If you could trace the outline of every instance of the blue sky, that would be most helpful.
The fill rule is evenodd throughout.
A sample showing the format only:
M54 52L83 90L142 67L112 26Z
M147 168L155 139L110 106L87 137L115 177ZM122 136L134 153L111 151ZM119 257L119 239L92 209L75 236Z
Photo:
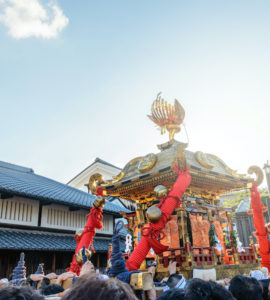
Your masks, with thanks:
M146 117L158 92L162 91L162 95L172 103L176 97L186 110L185 122L189 138L189 150L212 153L220 157L232 168L244 172L253 164L261 166L270 158L270 84L270 1L160 1L156 0L140 1L111 1L69 0L54 2L63 16L56 17L46 1L30 0L43 7L57 24L50 37L46 27L27 28L22 34L19 30L26 19L9 22L4 10L13 0L0 0L0 136L1 140L0 155L1 160L31 167L38 173L65 183L98 157L122 167L133 157L157 151L156 145L166 141L167 135L162 137L151 121ZM187 138L183 130L175 138L185 142ZM20 28L14 28L17 23Z

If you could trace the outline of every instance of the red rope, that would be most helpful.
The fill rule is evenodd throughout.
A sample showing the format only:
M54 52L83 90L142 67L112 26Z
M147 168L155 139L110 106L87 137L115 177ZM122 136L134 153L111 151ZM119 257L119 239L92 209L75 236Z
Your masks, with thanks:
M174 210L177 207L181 204L181 198L189 185L191 181L188 168L186 171L181 171L175 165L175 170L178 175L178 177L172 188L170 192L166 198L162 198L159 206L161 210L162 214L161 219L156 224L150 223L148 228L145 226L142 230L142 237L140 241L130 256L127 262L126 266L129 271L138 270L144 259L151 248L155 251L156 254L160 254L168 249L168 247L161 244L159 241L161 238L162 231Z
M93 206L90 211L90 213L85 217L88 217L88 219L84 229L81 235L75 235L75 239L77 243L75 253L69 268L67 270L71 271L79 275L81 267L82 266L78 264L76 260L76 255L80 249L82 249L84 245L87 249L92 246L93 252L95 252L93 245L93 239L95 235L96 231L97 228L98 230L103 228L102 220L103 220L102 212L102 208L97 208Z
M253 182L253 186L250 190L251 202L251 206L252 210L248 210L250 215L253 211L253 216L254 226L256 230L256 236L259 243L260 252L261 258L261 262L262 266L267 267L270 272L270 250L268 236L269 236L266 229L264 217L263 213L267 210L266 209L261 201L261 198L259 193L257 189L257 184Z

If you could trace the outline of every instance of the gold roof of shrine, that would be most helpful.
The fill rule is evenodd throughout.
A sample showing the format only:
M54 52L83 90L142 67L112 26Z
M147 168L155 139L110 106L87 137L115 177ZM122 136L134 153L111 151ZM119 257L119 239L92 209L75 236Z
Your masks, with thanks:
M186 193L189 195L210 198L214 198L219 195L234 190L239 190L247 188L253 180L252 178L239 174L227 166L225 162L215 155L202 153L201 151L193 152L187 150L187 144L178 142L174 139L174 135L180 131L185 115L184 107L175 99L173 106L163 99L159 93L152 104L151 113L148 117L160 128L162 135L168 130L169 136L169 142L158 146L160 152L156 154L152 153L142 157L135 158L128 162L118 175L111 180L107 181L103 181L101 174L93 174L89 181L89 186L93 194L100 185L106 192L108 196L113 196L141 202L150 201L154 199L154 187L161 184L170 189L175 181L177 176L173 166L177 164L180 169L184 170L188 164L191 177L191 183ZM249 174L255 173L257 177L258 186L263 180L263 172L258 166L251 166L248 171Z
M197 194L201 196L216 196L232 190L238 190L247 188L247 184L253 181L253 179L244 175L238 174L227 166L221 159L214 155L200 152L192 152L185 149L187 145L173 140L169 142L158 146L161 151L157 154L151 153L145 156L136 158L127 163L118 176L114 177L113 180L104 182L100 185L106 190L107 195L140 201L151 200L154 198L153 190L156 185L162 184L170 189L178 176L174 170L174 165L177 164L182 170L188 165L192 180L186 194Z

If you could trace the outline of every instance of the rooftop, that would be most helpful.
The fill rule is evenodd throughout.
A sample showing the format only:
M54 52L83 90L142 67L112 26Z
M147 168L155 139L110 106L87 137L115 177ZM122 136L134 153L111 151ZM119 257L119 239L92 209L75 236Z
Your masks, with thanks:
M75 207L87 209L91 208L95 199L95 196L54 180L35 174L32 169L0 161L0 193L4 193L33 199L48 203L53 203L67 205L71 207ZM119 215L119 211L128 211L128 210L113 203L107 202L104 207L104 212L111 214Z
M89 168L96 163L100 163L114 168L121 170L122 169L108 162L103 160L98 157L96 157L93 163L92 163L84 169L74 177L70 180L69 181L67 184L68 184L78 177L83 173Z

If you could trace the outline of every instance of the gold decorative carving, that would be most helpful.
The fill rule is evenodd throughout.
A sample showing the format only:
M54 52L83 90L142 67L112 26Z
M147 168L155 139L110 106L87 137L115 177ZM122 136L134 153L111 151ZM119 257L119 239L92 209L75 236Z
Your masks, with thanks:
M138 224L139 225L144 225L145 223L145 218L143 209L140 208L136 210L136 216Z
M108 185L116 183L122 179L126 174L126 172L130 166L137 162L142 160L144 158L142 157L137 157L133 159L127 163L121 172L117 175L113 177L113 180L103 181L101 186Z
M118 173L118 175L113 177L114 181L118 181L122 179L124 176L125 174L122 170L119 175Z
M263 172L261 168L255 165L251 166L250 166L248 170L248 174L250 174L250 175L254 173L255 173L256 177L256 178L255 182L256 181L258 186L263 182L264 176Z
M245 189L248 183L254 181L249 177L242 178L238 177L231 178L226 171L226 165L219 158L207 153L208 163L215 167L211 170L204 168L196 168L194 153L185 150L185 145L176 141L172 141L162 145L162 150L157 155L157 160L150 170L146 171L152 165L146 161L147 168L142 168L146 173L141 173L138 168L139 165L146 157L137 157L128 162L117 177L109 181L103 182L100 186L104 188L109 196L113 196L135 201L142 203L146 203L154 200L155 198L153 187L163 184L169 191L178 176L174 170L174 165L177 164L179 169L185 170L187 163L189 166L189 170L192 180L186 194L191 194L202 195L213 200L213 195L217 196L226 192L234 190ZM151 163L152 159L150 154L150 159L146 156ZM212 170L217 171L212 173ZM148 176L141 176L143 174Z
M214 166L210 165L206 159L207 154L204 153L200 151L198 151L194 153L194 156L197 162L202 166L208 169L212 169L213 167Z
M100 183L103 182L103 178L101 174L97 173L96 173L92 175L89 180L89 184L88 185L90 190L92 194L96 194L97 188Z
M76 260L80 265L83 261L82 255L83 249L80 249L76 255ZM88 249L85 249L85 255L86 255L88 259L90 259L92 255L92 251Z
M161 134L165 134L166 130L169 132L169 140L173 140L174 139L174 135L180 131L180 126L182 123L184 119L185 115L185 111L184 109L176 99L175 100L174 105L169 104L162 98L160 97L161 93L159 93L156 98L152 105L151 111L151 115L147 115L156 125L160 127L161 131Z
M141 159L138 166L138 170L142 173L144 173L152 169L156 163L157 161L157 156L155 154L151 153Z

